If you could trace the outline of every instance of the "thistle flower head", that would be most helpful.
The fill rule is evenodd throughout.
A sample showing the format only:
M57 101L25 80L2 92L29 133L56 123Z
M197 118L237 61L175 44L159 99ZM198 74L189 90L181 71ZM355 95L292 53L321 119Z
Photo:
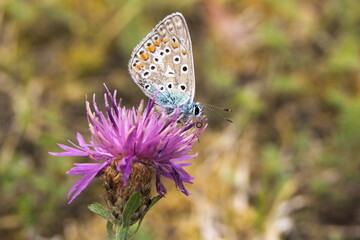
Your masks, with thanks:
M197 156L189 154L192 146L206 127L204 123L200 128L195 126L197 122L190 120L184 123L178 124L179 113L176 112L170 116L155 111L153 101L149 100L145 108L142 100L138 108L127 109L121 106L121 100L116 100L116 90L112 95L108 90L104 97L106 111L102 112L98 109L94 94L92 106L86 99L86 108L91 138L87 143L80 133L77 133L77 143L70 142L70 146L59 144L57 145L65 151L60 153L49 153L56 156L84 156L90 159L92 163L74 163L74 167L66 173L73 175L83 175L69 191L68 196L71 202L87 187L94 178L104 175L105 185L109 196L107 201L114 202L111 198L118 197L128 198L128 192L139 191L146 195L150 195L151 181L152 176L155 175L156 189L159 195L164 196L167 191L162 182L162 176L174 181L177 188L187 195L189 194L183 183L191 183L193 178L183 168L192 164L187 161Z

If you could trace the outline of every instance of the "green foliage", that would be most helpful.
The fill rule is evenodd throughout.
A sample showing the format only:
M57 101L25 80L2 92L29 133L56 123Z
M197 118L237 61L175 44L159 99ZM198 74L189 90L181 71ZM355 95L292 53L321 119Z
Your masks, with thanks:
M142 195L138 192L133 192L130 197L126 203L122 212L121 217L115 218L109 210L98 203L94 203L88 206L89 210L98 215L102 217L107 221L107 226L106 224L108 238L109 240L122 239L120 240L132 239L138 231L146 213L150 210L150 208L162 198L161 196L157 196L152 198L145 210L140 217L134 218L134 215L139 208L142 200ZM131 226L138 222L136 230L131 229Z
M93 203L88 206L89 210L98 215L102 217L107 220L107 222L113 223L115 221L114 218L107 208L103 207L101 204L97 203Z

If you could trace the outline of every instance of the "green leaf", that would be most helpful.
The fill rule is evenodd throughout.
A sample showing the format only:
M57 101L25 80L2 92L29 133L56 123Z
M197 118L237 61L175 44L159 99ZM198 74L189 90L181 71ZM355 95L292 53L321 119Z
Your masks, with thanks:
M151 199L151 202L147 208L146 208L144 213L140 220L136 229L134 232L135 234L139 229L141 224L146 214L150 209L153 206L163 197L159 195Z
M126 227L130 226L131 222L131 217L134 212L139 208L141 201L142 196L141 193L137 192L134 192L126 203L123 212L123 226Z
M108 210L98 203L93 203L88 206L88 209L94 213L99 215L104 218L109 222L114 222L114 219L112 215Z
M159 195L151 199L151 203L149 205L146 209L145 212L149 211L151 207L157 203L157 202L163 197Z
M108 238L110 240L115 240L115 235L113 231L113 223L109 221L108 221L106 226Z

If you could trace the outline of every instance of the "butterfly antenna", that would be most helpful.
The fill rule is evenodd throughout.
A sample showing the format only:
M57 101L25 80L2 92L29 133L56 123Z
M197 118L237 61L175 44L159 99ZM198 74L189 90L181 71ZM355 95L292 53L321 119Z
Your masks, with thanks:
M210 110L223 119L231 123L233 123L233 120L232 120L228 118L226 118L222 115L216 111L214 110L216 109L224 111L231 112L231 109L228 109L222 108L208 104L201 104L205 107Z
M201 104L210 109L214 109L212 110L216 109L228 112L231 112L232 110L227 108L223 108L209 104Z

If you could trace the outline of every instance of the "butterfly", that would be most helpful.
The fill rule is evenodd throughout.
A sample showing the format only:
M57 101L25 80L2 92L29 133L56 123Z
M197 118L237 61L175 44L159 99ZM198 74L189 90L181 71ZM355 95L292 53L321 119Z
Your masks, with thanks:
M196 118L202 116L203 112L203 108L202 104L193 101L195 92L195 78L192 47L191 40L188 27L182 14L177 12L167 16L161 21L154 28L135 48L131 56L129 63L129 71L131 76L134 81L147 96L155 101L155 103L163 107L166 114L171 115L178 108L180 112L180 119L185 121L190 118Z

